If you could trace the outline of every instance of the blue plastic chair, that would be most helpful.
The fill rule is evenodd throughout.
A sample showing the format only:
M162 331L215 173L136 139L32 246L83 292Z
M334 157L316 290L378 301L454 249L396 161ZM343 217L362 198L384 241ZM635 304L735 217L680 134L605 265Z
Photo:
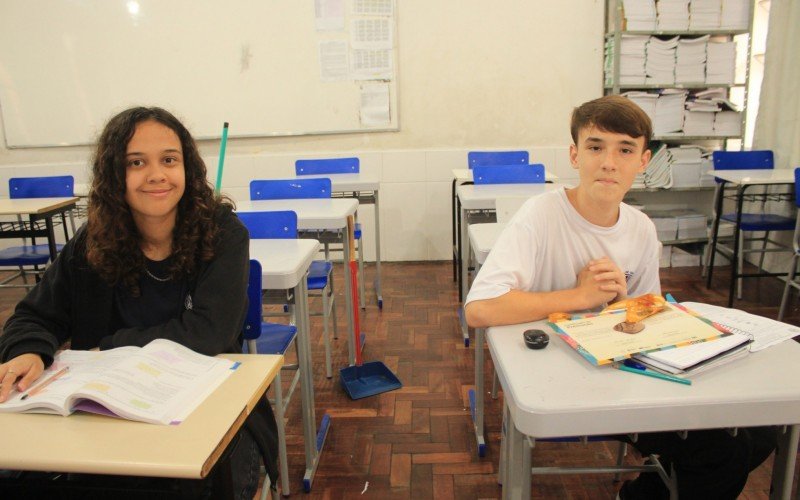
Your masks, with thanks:
M312 314L316 316L323 316L323 334L325 349L326 374L327 378L332 378L332 368L329 319L332 318L333 324L334 337L338 338L333 281L333 264L329 261L312 261L308 273L307 284L309 292L314 291L322 296L322 312ZM267 212L237 212L237 215L249 231L251 239L292 239L297 238L297 217L294 211L269 211Z
M23 245L6 248L0 252L0 267L15 267L19 270L0 282L1 287L16 287L31 288L34 284L28 283L27 274L33 273L37 282L42 271L39 267L46 266L51 257L48 244L34 244L28 245L24 238ZM45 177L21 177L9 179L9 195L10 199L57 197L72 197L74 190L74 178L70 176L49 176ZM62 213L62 224L64 224L65 238L70 238L66 228L66 217ZM8 284L21 276L24 283L22 285ZM75 230L74 221L70 212L73 234ZM23 222L20 216L16 224L22 225L27 223ZM63 244L57 244L58 252L63 248Z
M331 198L331 183L330 179L324 178L309 178L305 179L287 179L253 180L250 184L250 200L291 199L326 198Z
M501 165L528 165L529 161L529 155L528 151L472 151L468 153L468 165L471 170L478 166Z
M545 170L543 164L534 164L532 165L508 165L486 166L477 166L473 168L473 178L475 185L488 184L504 184L541 183L545 183Z
M350 157L346 158L304 159L295 161L296 176L313 175L340 174L355 174L360 173L360 160L356 157ZM359 269L359 303L362 309L366 308L365 296L364 263L364 259L362 249L362 224L358 222L356 213L354 236L356 243L356 250ZM328 246L325 244L326 260L329 259L328 250ZM379 308L383 306L380 302Z
M742 213L739 230L746 233L763 232L763 236L753 237L740 237L738 248L733 248L719 243L718 235L712 236L712 245L709 251L706 264L707 276L707 283L710 284L713 269L710 265L711 255L715 252L719 252L730 258L736 267L738 275L742 273L745 253L760 253L759 266L759 273L763 270L764 257L767 252L782 251L789 251L788 247L779 242L769 238L770 232L779 231L792 231L795 226L795 219L778 214L764 213L766 197L761 197L762 203L762 211L755 213ZM774 158L772 150L757 150L753 151L713 151L713 164L715 170L751 170L774 169ZM720 217L720 221L736 224L738 214L734 213L723 213ZM741 299L742 293L742 277L737 277L737 298ZM745 248L745 243L761 242L761 248ZM770 243L773 248L767 248Z
M798 210L796 218L793 241L793 254L789 268L789 272L783 294L780 308L777 320L782 321L784 316L789 296L790 288L794 288L800 290L800 282L796 281L798 260L800 260L800 168L795 168L794 172L795 178L795 203Z
M263 322L261 297L262 291L262 266L257 260L250 260L249 276L247 293L248 299L248 308L243 330L243 353L284 355L292 345L296 346L297 330L295 326ZM291 365L284 364L277 374L271 386L275 397L269 401L274 405L278 434L281 490L284 496L290 495L285 425L284 417L300 375L300 369L297 364ZM288 391L284 394L282 382L282 371L294 371ZM266 494L270 489L266 483L262 488L262 499L266 498Z

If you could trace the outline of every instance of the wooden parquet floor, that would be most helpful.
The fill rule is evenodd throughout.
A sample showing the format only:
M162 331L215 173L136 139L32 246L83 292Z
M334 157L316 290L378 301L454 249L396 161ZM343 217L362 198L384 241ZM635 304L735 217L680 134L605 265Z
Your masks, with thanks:
M367 335L364 361L383 361L405 384L402 389L354 401L340 387L337 370L347 363L346 317L342 292L341 266L337 266L339 337L334 343L334 379L325 379L321 319L312 318L315 397L317 422L327 412L333 419L310 495L302 492L304 465L299 389L287 412L287 437L292 496L305 498L454 499L500 498L501 492L497 479L502 400L487 398L486 417L487 449L485 458L478 458L466 394L473 386L474 347L465 348L457 325L457 292L449 262L425 262L417 263L383 263L383 309L379 313L369 285L367 309L361 312L362 331ZM536 476L533 487L532 498L613 499L618 486L610 475ZM676 298L724 305L727 292L727 267L716 270L713 290L706 289L698 268L662 269L662 291L672 293ZM580 465L614 461L617 443L537 443L533 465ZM744 299L735 303L735 307L775 318L783 287L777 279L747 280ZM768 498L771 458L751 475L742 499ZM1 290L0 295L0 321L4 322L21 296L19 291ZM800 301L794 296L788 321L800 325ZM486 384L491 387L491 361L487 361ZM632 464L641 460L633 451L626 459ZM374 276L374 266L367 265L368 284ZM320 305L312 302L312 310Z

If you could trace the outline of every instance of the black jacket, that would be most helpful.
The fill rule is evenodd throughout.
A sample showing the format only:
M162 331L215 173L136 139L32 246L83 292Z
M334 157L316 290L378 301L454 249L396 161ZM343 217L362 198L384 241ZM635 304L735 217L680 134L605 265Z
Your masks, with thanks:
M228 208L222 208L216 216L219 230L213 261L200 263L194 275L189 278L191 309L163 324L148 328L129 328L111 331L114 288L89 267L86 257L86 227L79 229L45 273L41 281L17 305L14 313L7 322L0 340L0 361L5 362L23 353L36 353L42 356L46 366L51 364L56 350L66 342L71 340L71 348L81 350L98 347L102 349L132 345L142 346L157 338L172 340L205 355L241 352L241 331L247 308L247 290L249 255L249 236L246 228ZM247 426L261 449L265 464L274 484L277 476L277 429L272 409L262 397L254 412L248 417Z

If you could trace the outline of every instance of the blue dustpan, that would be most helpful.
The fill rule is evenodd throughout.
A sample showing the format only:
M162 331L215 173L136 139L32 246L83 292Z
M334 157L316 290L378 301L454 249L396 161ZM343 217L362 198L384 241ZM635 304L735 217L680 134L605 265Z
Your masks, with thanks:
M353 297L355 336L355 351L356 365L340 369L340 378L342 386L352 399L358 399L401 388L402 384L395 374L383 363L377 361L362 363L362 357L360 335L359 308L358 299L357 262L350 261L351 288Z

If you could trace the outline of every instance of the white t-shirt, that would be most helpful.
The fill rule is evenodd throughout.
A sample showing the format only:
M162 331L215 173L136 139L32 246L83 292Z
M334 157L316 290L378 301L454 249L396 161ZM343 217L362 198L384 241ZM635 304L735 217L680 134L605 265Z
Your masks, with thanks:
M475 300L491 299L503 295L513 289L526 291L547 292L574 288L577 283L577 276L590 260L608 256L626 275L628 295L633 296L649 293L660 294L659 263L661 244L657 238L655 226L646 215L624 203L620 203L620 214L617 223L611 227L603 227L592 224L582 217L571 204L563 188L530 199L520 208L496 242L470 288L465 304Z

